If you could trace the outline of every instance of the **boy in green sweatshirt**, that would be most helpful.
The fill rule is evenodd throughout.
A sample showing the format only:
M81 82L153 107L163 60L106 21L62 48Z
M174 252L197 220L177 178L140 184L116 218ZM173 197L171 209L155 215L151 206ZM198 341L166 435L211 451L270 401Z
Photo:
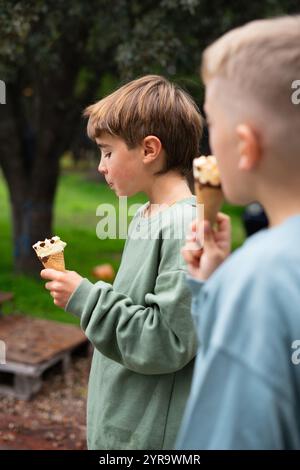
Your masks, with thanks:
M187 229L196 214L196 202L185 179L192 167L192 161L198 154L202 128L202 119L194 102L182 89L160 76L146 76L129 83L88 108L85 113L88 118L88 134L99 146L101 153L99 171L118 196L130 196L143 191L150 199L136 214L131 223L119 270L113 285L101 281L94 284L72 271L60 272L48 269L42 271L41 276L47 280L46 287L51 293L55 304L80 317L82 329L95 347L90 376L87 413L89 449L169 449L173 447L190 387L194 358L197 347L193 323L190 312L190 294L185 282L185 266L180 254Z

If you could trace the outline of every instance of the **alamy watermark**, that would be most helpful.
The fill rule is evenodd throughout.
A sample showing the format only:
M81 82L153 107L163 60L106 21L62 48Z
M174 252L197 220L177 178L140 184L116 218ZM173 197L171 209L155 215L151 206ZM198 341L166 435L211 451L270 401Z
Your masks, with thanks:
M294 340L291 346L291 348L295 351L292 353L291 360L294 365L299 365L300 363L300 340Z
M293 104L298 105L300 104L300 80L294 80L292 83L291 88L295 90L292 94L291 96L291 100Z
M0 80L0 104L6 104L6 85L4 81L2 80Z
M6 364L6 344L5 342L0 340L0 365L2 365Z
M114 204L101 204L97 207L96 216L101 218L97 224L96 229L97 237L102 240L109 239L127 239L128 237L135 240L139 239L144 240L167 239L185 240L191 221L196 218L196 207L186 203L173 205L163 204L151 204L151 213L148 218L145 214L146 205L140 204L133 204L128 206L126 196L119 196L118 212ZM197 212L199 220L203 220L203 204L197 204ZM198 232L201 240L201 231L203 228L199 223ZM134 217L129 227L128 217Z

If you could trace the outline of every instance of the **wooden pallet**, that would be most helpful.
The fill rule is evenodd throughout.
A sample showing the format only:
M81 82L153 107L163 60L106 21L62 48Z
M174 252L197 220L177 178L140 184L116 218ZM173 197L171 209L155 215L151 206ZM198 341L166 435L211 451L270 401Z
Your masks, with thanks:
M10 395L20 399L28 400L41 389L44 373L60 363L62 373L66 372L70 365L73 354L82 349L86 354L89 349L89 343L87 339L78 327L45 320L36 319L23 316L11 315L0 319L0 339L5 342L7 351L5 364L0 364L0 394Z

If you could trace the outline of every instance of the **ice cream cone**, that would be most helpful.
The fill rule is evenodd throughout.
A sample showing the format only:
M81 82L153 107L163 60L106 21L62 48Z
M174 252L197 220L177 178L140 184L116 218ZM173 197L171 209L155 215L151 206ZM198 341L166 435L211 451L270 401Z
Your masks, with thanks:
M209 221L212 226L216 221L216 217L222 205L223 201L223 194L222 190L220 186L216 186L202 185L196 181L195 184L195 192L197 200L198 212L198 219L201 220L204 216L204 219ZM204 205L204 214L203 212L203 208L199 205Z
M54 269L60 271L65 271L64 251L57 253L52 255L41 258L40 259L44 267Z
M193 171L195 183L194 184L197 201L197 208L198 220L207 219L213 226L215 222L217 214L221 207L223 200L223 194L221 184L220 175L216 159L214 156L202 156L193 160Z
M42 241L37 242L33 247L39 259L42 263L45 268L51 268L60 271L65 271L64 250L66 243L62 241L59 237L55 236L50 239L46 239Z

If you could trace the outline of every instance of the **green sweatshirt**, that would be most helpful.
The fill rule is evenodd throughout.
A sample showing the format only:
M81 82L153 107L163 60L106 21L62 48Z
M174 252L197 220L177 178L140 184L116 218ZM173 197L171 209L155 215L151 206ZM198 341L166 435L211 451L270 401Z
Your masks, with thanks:
M93 358L89 383L87 421L89 449L169 449L173 448L189 392L197 343L193 322L190 311L191 296L185 281L185 265L180 252L189 225L196 215L196 205L195 196L183 200L148 219L142 216L143 207L137 212L130 225L120 267L113 286L101 281L94 284L84 279L69 300L65 310L81 317L81 327L95 348Z

